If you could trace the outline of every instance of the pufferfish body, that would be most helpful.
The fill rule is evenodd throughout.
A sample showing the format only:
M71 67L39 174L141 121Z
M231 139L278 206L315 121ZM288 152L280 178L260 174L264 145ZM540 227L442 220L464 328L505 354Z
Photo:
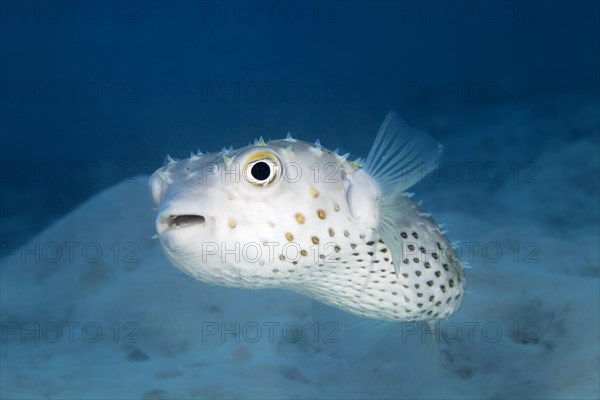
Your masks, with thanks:
M291 138L266 142L261 140L247 147L203 155L193 155L187 159L169 162L153 174L149 182L151 197L159 207L156 228L165 253L175 266L191 276L206 283L251 289L284 288L306 295L316 300L362 317L390 321L433 321L448 317L460 307L465 288L463 267L455 251L435 221L406 193L407 189L436 167L443 147L427 134L408 127L393 111L386 118L364 163L350 161L318 144L311 144Z

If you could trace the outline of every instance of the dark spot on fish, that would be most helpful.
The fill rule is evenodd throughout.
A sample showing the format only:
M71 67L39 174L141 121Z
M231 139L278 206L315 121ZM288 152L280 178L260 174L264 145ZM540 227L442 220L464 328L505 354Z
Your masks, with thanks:
M404 259L403 262L404 264L408 264L409 262L409 260L408 259Z
M454 280L452 279L450 279L448 283L451 288L454 287Z
M402 273L402 275L404 278L408 278L410 276L406 273Z
M417 303L417 307L421 308L423 305L422 303Z
M401 232L401 236L403 239L407 239L408 236L406 232Z
M426 251L427 250L423 247L420 247L420 251L421 253L425 253Z
M373 256L375 254L373 252L369 252L367 253L369 256Z
M447 263L445 263L442 265L445 271L449 271L449 267Z
M436 277L440 277L441 276L441 272L439 271L435 271L435 275Z
M413 262L418 263L419 261L419 260L416 256L414 259L413 257Z
M412 232L412 236L416 239L418 239L418 235L417 232Z
M382 248L381 251L383 253L385 253L389 250L386 248Z
M416 270L418 271L415 271L416 276L418 276L418 277L422 275L420 274L422 274L420 270Z
M433 258L437 260L439 257L437 253L435 252L433 252L432 255Z
M414 245L410 244L407 246L410 251L414 251L415 247Z
M352 243L351 246L351 247L353 250L358 246L356 244Z
M428 286L431 286L429 287L433 286L434 282L430 280L431 281L428 281L426 282Z
M446 289L445 285L440 285L440 289L441 289L443 293L446 293Z
M372 246L376 243L374 241L370 241L366 243L368 246Z
M429 297L429 301L432 302L433 302L433 301L435 297L433 295Z
M429 262L425 262L424 265L426 269L429 269L431 266Z
M423 297L423 293L417 293L417 297Z

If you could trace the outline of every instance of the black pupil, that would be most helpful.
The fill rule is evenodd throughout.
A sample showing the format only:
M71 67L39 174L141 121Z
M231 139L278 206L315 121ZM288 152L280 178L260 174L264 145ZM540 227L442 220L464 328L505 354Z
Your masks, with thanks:
M258 162L252 166L251 173L254 178L259 181L263 181L269 178L271 172L268 164L264 162Z

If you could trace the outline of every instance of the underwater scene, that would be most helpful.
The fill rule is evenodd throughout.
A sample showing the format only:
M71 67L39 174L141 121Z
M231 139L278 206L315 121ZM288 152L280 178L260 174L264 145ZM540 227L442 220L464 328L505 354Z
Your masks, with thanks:
M0 398L6 399L600 399L600 3L595 1L411 1L264 0L112 1L2 1L0 5Z

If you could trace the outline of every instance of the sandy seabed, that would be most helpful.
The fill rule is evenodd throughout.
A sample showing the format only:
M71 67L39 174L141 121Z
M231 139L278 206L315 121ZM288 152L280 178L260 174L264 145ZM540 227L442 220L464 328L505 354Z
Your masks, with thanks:
M460 138L446 142L446 160L462 165L468 160L483 163L490 159L505 158L505 166L524 166L523 171L504 171L512 176L495 185L442 182L417 195L449 229L451 240L460 240L472 267L466 271L468 291L461 310L439 328L443 339L433 362L425 344L420 351L420 326L394 327L395 333L378 334L367 328L357 335L337 331L326 323L345 318L341 312L329 311L328 320L313 318L315 307L308 298L286 291L248 291L209 286L193 280L170 265L153 235L155 212L148 197L146 176L118 184L84 203L1 262L1 310L2 332L0 395L5 399L30 398L368 398L600 398L599 259L599 179L598 103L588 103L543 119L512 109L499 109L468 125ZM571 137L547 134L555 131L574 132ZM534 158L519 156L522 149Z

